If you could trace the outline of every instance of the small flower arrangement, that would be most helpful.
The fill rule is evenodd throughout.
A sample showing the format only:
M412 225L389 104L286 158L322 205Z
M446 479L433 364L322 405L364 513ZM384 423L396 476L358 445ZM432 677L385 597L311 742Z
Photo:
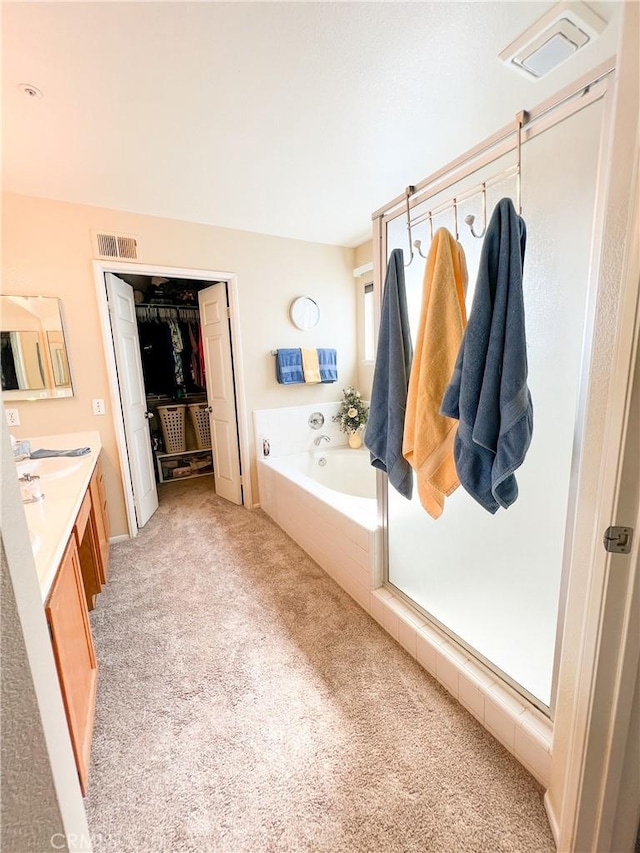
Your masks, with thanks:
M352 385L343 390L343 399L337 414L331 419L338 424L341 431L347 434L353 433L366 424L368 418L369 410L368 406L362 401L360 393Z

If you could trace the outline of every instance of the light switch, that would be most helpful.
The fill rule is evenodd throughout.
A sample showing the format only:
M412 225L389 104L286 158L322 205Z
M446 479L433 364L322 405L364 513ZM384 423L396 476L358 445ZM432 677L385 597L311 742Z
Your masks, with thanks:
M93 415L105 415L105 406L104 399L93 399Z

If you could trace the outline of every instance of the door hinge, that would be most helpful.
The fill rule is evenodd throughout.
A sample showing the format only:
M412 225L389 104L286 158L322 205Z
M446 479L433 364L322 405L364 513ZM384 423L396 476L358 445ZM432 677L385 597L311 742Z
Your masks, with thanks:
M231 309L232 308L228 307L226 309L226 315L228 319L230 319L232 315L231 314Z
M610 526L605 532L603 540L605 549L610 553L626 554L630 553L631 549L633 534L633 528L621 526Z

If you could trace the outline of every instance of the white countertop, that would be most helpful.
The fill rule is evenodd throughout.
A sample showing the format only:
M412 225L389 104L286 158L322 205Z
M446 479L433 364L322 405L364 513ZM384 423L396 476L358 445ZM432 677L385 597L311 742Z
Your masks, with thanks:
M42 601L46 600L65 549L73 530L74 525L102 447L99 432L93 431L60 435L41 436L27 439L31 445L31 450L46 449L71 449L89 446L92 452L84 456L66 458L64 467L52 473L46 473L48 460L44 460L40 477L40 487L45 496L40 502L23 504L32 545ZM18 470L29 464L26 460L18 465ZM57 464L51 459L52 467Z

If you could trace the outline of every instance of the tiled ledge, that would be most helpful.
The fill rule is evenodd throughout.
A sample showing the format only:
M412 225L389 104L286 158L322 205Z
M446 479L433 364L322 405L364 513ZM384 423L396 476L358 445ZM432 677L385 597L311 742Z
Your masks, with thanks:
M445 635L426 622L424 618L386 588L370 590L369 609L371 616L433 676L498 740L521 762L544 787L548 787L551 758L552 725L549 720L477 662L468 656Z

